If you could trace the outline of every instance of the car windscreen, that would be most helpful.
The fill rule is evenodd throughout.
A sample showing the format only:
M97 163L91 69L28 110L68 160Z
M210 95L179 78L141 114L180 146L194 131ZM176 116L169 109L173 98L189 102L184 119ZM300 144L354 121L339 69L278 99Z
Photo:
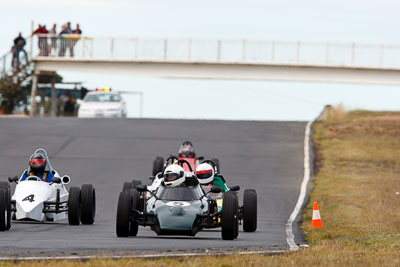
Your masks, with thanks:
M157 195L161 200L180 201L187 201L198 200L201 196L200 197L199 192L196 188L182 187L160 187L160 189Z
M84 100L84 102L120 102L121 100L121 99L120 95L116 94L90 94L92 95L87 95Z

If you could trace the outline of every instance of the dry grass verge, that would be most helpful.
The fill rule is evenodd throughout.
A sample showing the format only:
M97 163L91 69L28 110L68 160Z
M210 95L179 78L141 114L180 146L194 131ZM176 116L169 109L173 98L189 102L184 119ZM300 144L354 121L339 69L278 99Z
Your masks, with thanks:
M307 266L335 266L339 265L354 266L400 266L400 197L394 193L400 190L400 113L390 112L377 112L357 111L346 113L340 111L334 114L325 121L317 123L314 128L314 138L317 149L319 172L313 181L314 185L309 204L303 214L304 221L303 230L307 233L306 237L311 247L294 253L286 253L278 255L238 255L222 257L199 257L172 259L91 260L86 262L70 261L17 263L16 266L127 266L257 266L286 266L290 265ZM318 202L324 226L321 230L310 228L313 200ZM6 266L11 263L0 263L0 266Z

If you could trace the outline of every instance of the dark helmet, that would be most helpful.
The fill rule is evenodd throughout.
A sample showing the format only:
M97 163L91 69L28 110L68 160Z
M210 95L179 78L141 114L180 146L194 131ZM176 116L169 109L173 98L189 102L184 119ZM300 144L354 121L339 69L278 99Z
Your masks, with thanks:
M30 169L34 174L38 175L42 174L45 170L46 166L46 161L45 157L41 154L40 153L36 153L32 155L29 162Z
M184 141L180 147L179 152L179 154L180 156L190 158L195 157L194 149L192 143L189 141L185 141L185 143Z

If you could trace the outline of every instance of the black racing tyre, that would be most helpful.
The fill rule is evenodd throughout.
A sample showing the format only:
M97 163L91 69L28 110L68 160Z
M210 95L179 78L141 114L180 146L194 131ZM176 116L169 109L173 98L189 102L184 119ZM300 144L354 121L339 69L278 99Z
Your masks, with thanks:
M128 191L133 188L133 186L132 182L124 182L122 190L122 192Z
M143 183L139 180L132 180L132 189L136 189L137 186L142 184Z
M81 210L81 191L79 187L71 187L69 191L68 204L68 221L70 225L78 225L80 224Z
M126 191L120 193L117 206L116 227L116 233L118 237L128 237L130 232L130 217L132 201L131 193L130 191Z
M159 173L162 172L164 165L164 161L163 157L158 157L154 160L153 164L153 168L152 175L154 176Z
M7 219L7 225L6 230L9 230L11 226L11 202L10 204L11 198L11 192L10 185L8 182L0 181L0 188L2 188L5 190L6 198Z
M214 162L217 168L217 172L220 173L221 173L220 165L219 161L220 160L215 158L210 161Z
M244 191L243 202L243 231L246 232L252 232L256 231L257 227L257 195L256 190L252 189L247 189Z
M238 201L236 193L232 191L228 191L224 193L221 220L222 227L221 232L223 240L232 240L236 238L238 234Z
M9 183L4 181L0 181L0 188L8 189L9 191L10 187L10 184Z
M0 231L6 231L7 229L7 196L6 191L4 188L0 188Z
M96 202L95 189L92 184L85 184L81 186L81 217L80 219L82 224L88 224L90 225L94 223L95 216L96 210Z
M135 212L133 212L131 217L129 229L129 236L136 236L138 232L138 224L136 220L138 216L139 215ZM131 189L133 190L130 190L132 200L131 209L140 210L140 206L139 208L140 202L140 196L139 192L135 189Z
M6 200L7 216L7 223L6 230L9 230L11 227L11 216L12 218L11 211L11 196L10 189L9 189L7 190L6 191Z

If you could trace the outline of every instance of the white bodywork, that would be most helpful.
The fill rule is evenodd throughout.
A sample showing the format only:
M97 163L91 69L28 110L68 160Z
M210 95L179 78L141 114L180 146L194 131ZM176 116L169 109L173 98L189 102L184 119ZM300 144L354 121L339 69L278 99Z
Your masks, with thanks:
M94 92L90 92L86 95L84 100L80 104L78 112L78 117L81 118L107 117L126 117L126 105L120 94L115 92L96 91ZM95 102L94 98L98 98ZM111 100L114 98L114 101ZM118 101L115 100L118 99Z
M12 200L15 200L16 206L16 213L15 211L16 220L22 220L27 219L39 221L58 221L66 218L67 212L55 213L43 213L44 206L44 202L56 202L57 190L58 188L60 191L60 202L68 201L68 193L63 183L58 184L54 183L50 184L39 179L35 180L33 176L29 176L25 181L21 181L17 184ZM66 207L66 203L62 205Z
M49 205L45 205L45 202L56 202L57 192L59 190L59 203L66 202L58 206L61 208L66 207L69 194L65 187L70 181L69 175L61 178L57 171L54 170L47 155L47 152L43 149L37 149L34 153L41 153L45 157L48 167L48 172L53 172L53 177L60 178L61 183L50 183L43 181L38 176L28 176L25 180L21 181L25 173L29 173L28 170L24 171L19 180L15 188L15 192L10 200L15 201L15 209L16 207L15 216L16 220L56 221L64 219L68 216L66 211L57 213L53 212L43 212L43 208L48 208L55 209L54 204L51 208Z

